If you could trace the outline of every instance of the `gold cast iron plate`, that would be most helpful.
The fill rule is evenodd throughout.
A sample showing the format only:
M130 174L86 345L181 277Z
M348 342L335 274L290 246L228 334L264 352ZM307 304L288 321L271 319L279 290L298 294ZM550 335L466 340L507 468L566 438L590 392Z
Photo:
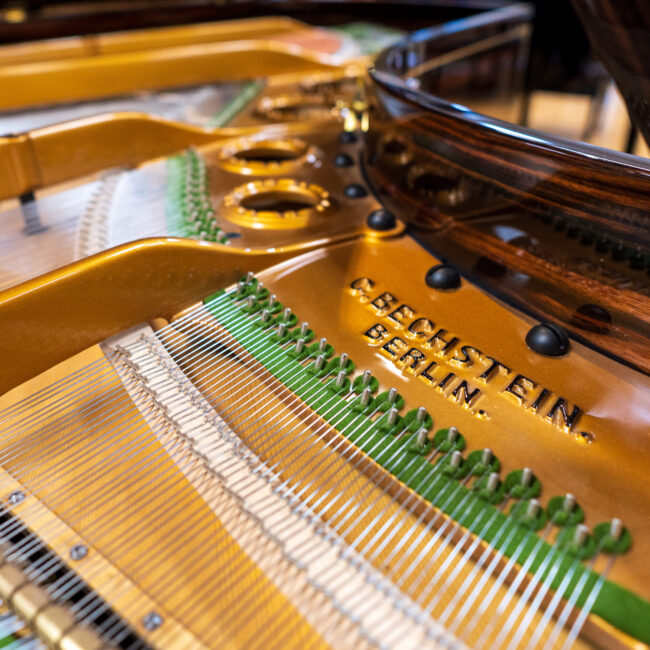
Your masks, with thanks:
M468 440L468 450L491 447L502 463L502 475L529 465L543 484L541 499L545 505L550 497L573 492L584 509L588 527L619 516L632 533L634 542L630 552L617 560L609 577L644 598L650 600L650 519L646 476L650 457L647 404L650 379L619 365L572 341L570 353L561 358L546 358L530 350L523 339L535 322L511 309L466 282L455 292L436 292L424 283L425 272L438 261L406 235L398 239L344 244L313 252L279 265L259 275L264 284L314 329L317 337L326 336L338 352L347 352L360 370L370 369L384 388L393 386L405 397L407 409L425 405L434 418L434 429L456 425ZM443 356L435 356L414 339L413 344L439 363L438 378L443 369L481 388L483 393L469 409L449 395L458 379L443 392L408 370L400 369L380 347L371 347L364 332L378 322L405 341L404 329L369 304L361 302L349 284L364 275L376 282L369 294L372 299L386 291L397 297L393 310L406 303L416 314L411 318L402 318L407 324L419 316L428 318L447 331L443 338L458 337L462 342L449 351L447 358L459 353L460 345L470 345L511 368L510 374L500 373L485 385L475 378L487 366L477 363L468 369L453 365ZM591 443L539 416L504 389L519 373L537 383L536 395L543 386L551 392L551 398L564 397L570 406L577 404L585 411L575 429L588 431L595 437Z

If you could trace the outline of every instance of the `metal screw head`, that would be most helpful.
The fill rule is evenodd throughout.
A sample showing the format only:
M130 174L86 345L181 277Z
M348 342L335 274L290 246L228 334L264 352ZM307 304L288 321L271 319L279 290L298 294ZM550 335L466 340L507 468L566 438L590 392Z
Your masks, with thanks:
M370 229L380 231L391 230L396 227L397 223L395 216L387 210L379 209L371 212L367 220L367 224Z
M350 155L343 153L339 153L334 159L334 165L338 167L348 167L353 166L354 162Z
M460 287L461 281L460 275L455 268L447 264L440 264L430 268L425 277L425 282L430 287L439 290L452 290Z
M570 343L566 330L556 325L549 323L540 323L529 330L526 336L525 341L528 347L538 353L547 356L555 357L564 355L569 351Z
M12 505L16 505L20 503L25 499L25 494L21 491L17 490L10 493L8 498L8 502Z
M72 546L70 550L70 555L71 559L76 560L81 560L87 556L88 550L86 546L82 544L77 544Z
M353 183L348 185L344 189L344 193L345 197L353 199L357 199L365 197L369 194L366 189L363 185L357 183Z
M142 621L144 628L149 631L153 631L159 628L163 623L163 618L156 612L150 612L145 615Z

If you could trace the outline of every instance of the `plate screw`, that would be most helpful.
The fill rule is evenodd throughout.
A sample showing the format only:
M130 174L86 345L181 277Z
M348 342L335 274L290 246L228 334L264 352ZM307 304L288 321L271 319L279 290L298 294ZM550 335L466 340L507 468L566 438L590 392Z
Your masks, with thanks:
M367 220L368 227L373 230L382 231L391 230L396 227L396 217L390 212L383 209L378 209L371 212Z
M544 355L553 357L565 355L568 352L570 343L568 336L564 329L551 323L540 323L529 330L525 339L527 345L534 351Z
M365 187L360 184L354 183L346 186L344 190L344 194L347 198L356 199L366 197L368 193Z
M441 264L433 267L428 271L425 277L425 282L430 287L439 290L450 290L460 288L461 278L459 273L453 266L446 264Z
M351 167L354 163L353 159L348 154L342 153L337 155L334 159L334 165L338 167Z
M22 502L25 498L24 492L16 490L10 493L8 499L9 503L12 505L16 505Z
M87 547L82 544L77 544L72 546L70 550L70 555L71 559L76 560L80 560L86 557L88 552Z
M144 628L149 631L153 631L157 629L161 626L163 622L163 618L159 614L155 612L151 612L146 614L142 621Z

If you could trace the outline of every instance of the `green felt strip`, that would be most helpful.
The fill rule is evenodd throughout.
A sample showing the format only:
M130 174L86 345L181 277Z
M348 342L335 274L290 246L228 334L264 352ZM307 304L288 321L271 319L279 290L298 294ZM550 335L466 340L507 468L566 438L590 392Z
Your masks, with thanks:
M263 81L248 81L236 96L222 107L213 117L207 125L213 128L217 127L220 128L230 123L244 108L244 107L258 95L264 87Z
M185 237L220 243L226 242L227 238L217 222L215 212L211 202L204 159L195 151L190 149L183 153L167 159L167 176L165 210L167 229L170 235Z
M396 477L450 517L533 573L540 571L540 583L549 580L552 588L557 590L561 584L564 595L568 600L577 584L582 585L576 603L581 607L588 601L593 588L599 589L591 611L629 635L646 643L650 643L650 603L631 592L589 570L571 549L571 544L550 546L534 532L540 527L527 522L522 509L527 503L514 501L515 507L506 514L480 496L481 490L466 487L453 477L461 477L470 471L469 466L463 471L445 467L451 452L438 457L440 471L434 471L434 466L418 452L414 432L398 438L384 432L386 411L375 421L353 406L358 400L346 402L334 387L335 370L326 376L313 372L313 358L295 354L279 346L273 330L258 327L259 312L243 318L242 302L235 302L233 293L226 298L221 293L206 300L206 305L221 325L279 380L325 420ZM520 495L525 499L533 497L540 483L535 479L528 494ZM518 474L513 471L504 483L516 481ZM569 527L563 535L570 541L573 532ZM346 392L350 390L349 380L344 386Z

